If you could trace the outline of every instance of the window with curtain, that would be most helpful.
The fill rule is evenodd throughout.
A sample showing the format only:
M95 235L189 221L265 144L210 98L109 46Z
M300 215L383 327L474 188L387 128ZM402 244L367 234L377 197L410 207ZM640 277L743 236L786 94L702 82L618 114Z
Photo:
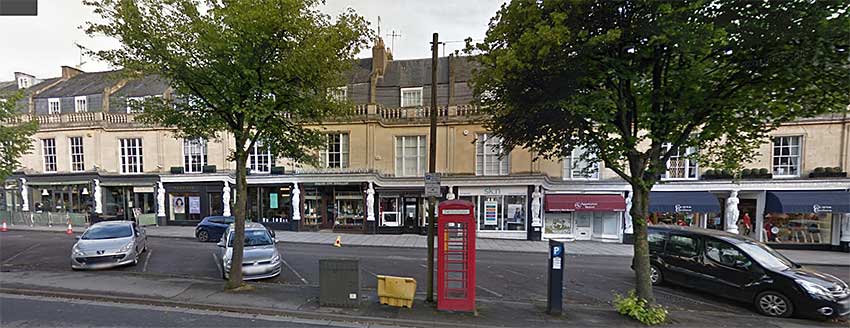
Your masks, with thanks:
M801 152L801 146L802 136L783 136L773 138L773 175L777 177L795 177L800 176Z
M697 153L696 147L688 147L684 149L680 147L671 156L667 162L667 170L663 178L666 180L693 180L698 179L698 164L696 160L691 158L690 157ZM667 143L664 147L665 151L670 150L671 145Z

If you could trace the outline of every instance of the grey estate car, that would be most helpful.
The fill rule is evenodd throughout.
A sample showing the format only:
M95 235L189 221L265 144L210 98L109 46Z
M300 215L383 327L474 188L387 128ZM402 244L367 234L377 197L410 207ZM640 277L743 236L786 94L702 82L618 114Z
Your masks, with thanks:
M79 238L72 248L70 260L72 269L99 269L115 267L128 264L137 264L140 254L146 250L146 233L134 221L103 221L90 226Z
M246 223L243 259L242 265L243 279L248 280L271 278L280 274L281 270L281 257L275 245L275 240L273 232L262 225L258 223ZM235 231L235 226L231 224L224 233L218 245L219 249L217 258L222 269L222 279L229 279L229 274L231 267L233 246L233 242Z

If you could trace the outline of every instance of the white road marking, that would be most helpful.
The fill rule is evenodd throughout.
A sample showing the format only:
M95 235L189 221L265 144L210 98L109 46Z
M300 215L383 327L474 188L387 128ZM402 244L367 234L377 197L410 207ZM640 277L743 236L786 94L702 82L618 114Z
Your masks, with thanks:
M305 285L309 284L309 283L304 277L300 275L298 271L297 271L287 262L282 258L281 257L281 262L292 272L296 275L296 277L300 279Z
M146 272L150 259L152 251L152 250L148 248L147 251L147 252L144 265L143 264L142 272Z
M10 257L4 261L3 260L3 264L5 264L10 262L19 256L28 251L36 247L41 245L41 243L37 243L21 251Z
M427 270L427 265L423 264L420 264L421 267Z
M492 290L486 288L479 285L477 286L476 287L480 289L496 296L500 298L504 298L504 296L503 295Z

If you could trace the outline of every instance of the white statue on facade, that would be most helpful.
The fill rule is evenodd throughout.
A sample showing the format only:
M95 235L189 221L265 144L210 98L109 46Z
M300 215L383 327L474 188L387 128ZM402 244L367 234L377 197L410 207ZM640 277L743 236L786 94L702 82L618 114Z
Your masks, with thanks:
M731 190L730 196L727 200L726 205L725 222L726 220L726 231L731 233L738 234L738 228L737 224L738 220L740 214L738 206L739 202L738 195L738 190Z
M454 200L456 197L454 193L453 192L453 188L452 186L448 186L448 192L446 196L446 199L449 200Z
M230 207L231 201L230 203L231 195L231 189L228 181L224 181L224 186L222 190L223 192L222 196L223 208L223 216L231 216L231 205Z
M366 198L367 212L367 221L375 221L374 206L375 195L375 191L373 187L373 183L369 181L369 186L366 192L367 196Z
M532 200L531 209L532 217L531 226L538 227L542 226L541 213L541 204L542 190L542 186L538 187L536 185L532 194Z
M158 180L157 185L157 216L160 217L165 217L165 190L162 182Z
M632 217L630 211L632 207L633 196L633 192L629 192L629 193L625 201L626 203L625 211L624 216L624 234L634 234L633 227L633 222Z
M20 179L21 187L21 196L22 202L21 211L25 212L29 211L29 203L28 190L27 181L24 177Z
M301 220L300 197L300 190L298 186L297 182L293 182L292 201L292 207L293 211L292 220Z
M94 179L94 201L95 209L94 209L96 214L103 214L102 196L102 192L99 179Z

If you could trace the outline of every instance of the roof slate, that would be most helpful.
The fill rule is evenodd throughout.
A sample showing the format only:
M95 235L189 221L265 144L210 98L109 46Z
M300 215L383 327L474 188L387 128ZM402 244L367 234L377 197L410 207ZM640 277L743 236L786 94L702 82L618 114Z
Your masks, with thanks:
M67 80L48 88L35 97L38 98L44 98L65 97L89 95L102 93L104 89L113 85L121 78L120 71L105 71L101 72L81 73Z

